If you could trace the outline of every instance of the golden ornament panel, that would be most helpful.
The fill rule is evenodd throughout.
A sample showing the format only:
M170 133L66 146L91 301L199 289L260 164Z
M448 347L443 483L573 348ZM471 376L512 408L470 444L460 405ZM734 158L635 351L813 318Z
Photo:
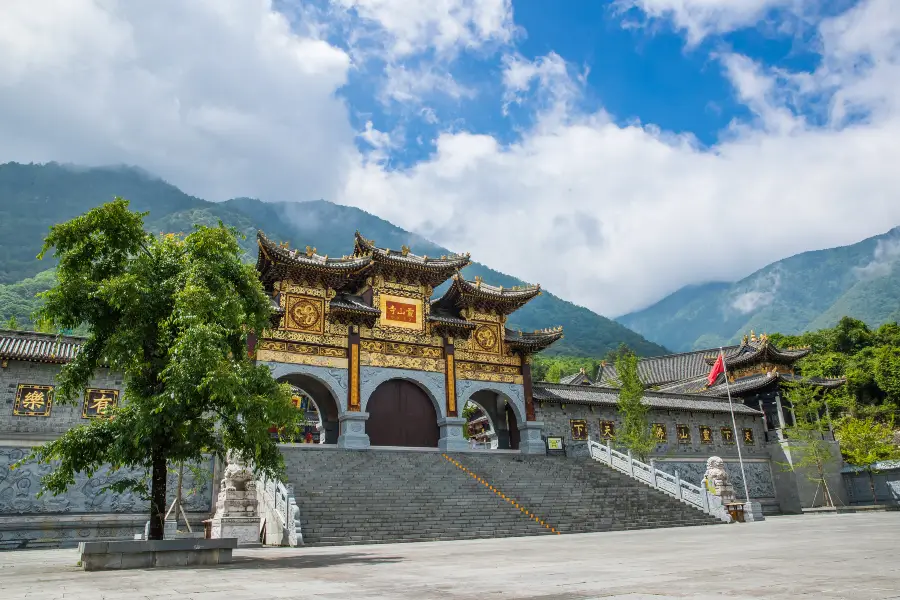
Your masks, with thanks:
M299 354L290 352L269 350L259 350L257 353L257 360L264 362L276 362L336 368L347 369L349 362L347 358L340 358L327 356L309 355Z
M274 289L284 293L290 293L323 298L328 299L335 296L335 292L327 288L319 286L311 286L300 284L287 280L274 283Z
M410 344L398 342L377 340L362 340L360 344L362 349L368 352L402 356L439 359L443 358L443 352L441 348L416 344Z
M324 334L325 312L325 299L295 294L283 294L283 306L286 314L283 321L285 329L305 333Z
M501 383L523 384L524 380L522 375L513 375L493 373L487 373L475 371L470 371L464 372L457 369L457 379L483 381Z
M360 364L366 366L384 367L437 372L445 372L445 359L422 358L374 353L364 351L361 354Z
M316 356L324 356L344 358L348 355L346 348L307 344L270 340L264 340L259 343L258 349Z
M457 370L461 373L477 372L482 373L495 373L509 375L520 375L520 369L514 366L475 362L457 360Z
M478 353L497 354L501 354L501 344L502 342L499 325L495 323L490 323L478 322L470 340L470 349Z
M469 361L517 366L521 365L521 357L511 354L507 354L493 355L468 351L469 345L468 341L463 340L459 340L454 344L457 360L464 360Z
M342 335L332 334L312 334L289 331L281 329L264 332L264 337L273 339L332 346L345 347L348 345L348 337L346 333Z

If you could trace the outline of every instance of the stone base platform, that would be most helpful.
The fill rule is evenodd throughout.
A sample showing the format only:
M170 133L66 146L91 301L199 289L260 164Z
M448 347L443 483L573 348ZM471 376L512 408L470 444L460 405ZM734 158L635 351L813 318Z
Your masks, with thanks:
M86 571L129 569L140 569L158 567L213 565L230 563L232 559L232 550L237 547L237 539L233 538L226 539L133 541L111 542L84 542L79 544L80 566Z

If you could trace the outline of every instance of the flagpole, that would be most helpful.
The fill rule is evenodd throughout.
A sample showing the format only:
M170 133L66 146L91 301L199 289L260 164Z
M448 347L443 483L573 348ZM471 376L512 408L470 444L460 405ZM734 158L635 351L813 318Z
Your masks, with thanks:
M751 503L748 486L743 463L741 448L741 437L738 432L730 390L727 372L727 367L722 347L720 347L720 354L722 361L723 371L733 426L733 433L736 441L739 461L745 493L746 503Z

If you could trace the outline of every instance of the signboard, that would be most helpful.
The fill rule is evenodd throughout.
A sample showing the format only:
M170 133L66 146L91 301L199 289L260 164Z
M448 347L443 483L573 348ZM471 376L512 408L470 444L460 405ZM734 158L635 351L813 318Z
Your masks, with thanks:
M654 438L657 443L665 443L667 440L667 430L665 424L659 423L653 423L652 426L652 433Z
M689 444L691 441L690 430L688 425L676 425L676 431L678 442L684 444Z
M615 425L613 421L606 421L600 420L600 434L601 438L609 440L615 438Z
M547 437L547 444L548 450L553 451L563 451L563 439L560 437Z
M700 436L700 440L702 444L712 444L713 440L710 426L704 426L700 425L699 428Z
M54 386L44 385L18 384L13 411L14 416L45 417L49 417L51 412L52 399Z
M389 295L381 293L380 298L381 322L382 326L398 327L400 328L421 330L423 326L422 303L420 299L408 298Z
M745 444L752 445L754 444L754 436L752 428L744 428L743 431L743 441Z
M728 444L734 444L735 442L733 431L730 427L722 427L721 431L723 443Z
M95 389L89 388L85 390L82 409L82 418L95 418L107 416L107 413L117 406L119 391L114 389Z
M582 419L571 419L570 421L571 435L573 440L578 441L584 441L588 439L588 430L586 421Z

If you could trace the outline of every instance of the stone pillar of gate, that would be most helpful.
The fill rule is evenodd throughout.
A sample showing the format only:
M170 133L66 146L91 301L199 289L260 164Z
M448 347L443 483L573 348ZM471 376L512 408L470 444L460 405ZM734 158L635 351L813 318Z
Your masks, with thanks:
M519 424L520 437L519 448L521 454L537 454L541 455L546 454L546 446L542 436L543 422L537 421L527 421L524 423Z
M438 449L449 452L456 452L465 451L468 447L467 443L463 435L463 429L466 425L467 421L464 417L446 417L438 419L438 425L440 429L440 437L438 443Z
M496 417L494 424L498 442L497 449L510 449L510 437L509 426L507 421L506 404L505 398L497 393L495 401Z
M351 449L367 449L370 447L369 438L365 430L365 425L369 416L369 412L348 412L339 416L340 432L337 442L338 448Z

